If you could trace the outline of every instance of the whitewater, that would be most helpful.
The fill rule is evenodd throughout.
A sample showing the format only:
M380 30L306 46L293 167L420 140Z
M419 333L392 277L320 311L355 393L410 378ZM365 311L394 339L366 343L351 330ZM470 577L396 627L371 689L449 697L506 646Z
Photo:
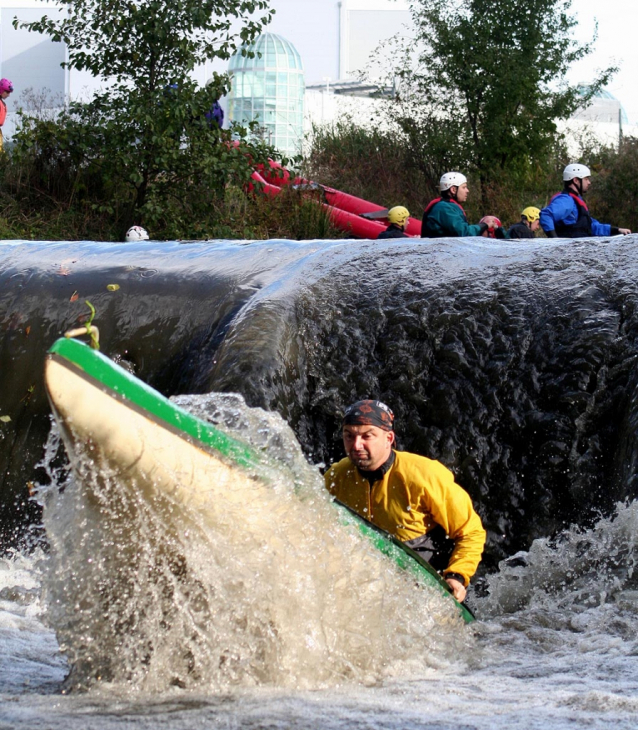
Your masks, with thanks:
M481 580L471 599L479 620L468 627L456 620L441 596L419 589L334 521L317 469L307 463L287 426L277 415L245 407L239 397L181 396L177 402L283 461L282 483L265 509L271 510L273 531L245 562L246 545L225 545L214 521L189 518L190 529L177 550L185 562L176 573L174 560L158 560L178 531L163 532L151 510L138 518L136 543L142 567L137 586L124 603L136 622L134 630L113 635L106 618L116 598L107 593L116 582L113 574L93 573L96 560L104 570L115 554L82 539L95 534L80 508L82 491L55 457L60 444L54 431L47 448L49 483L39 486L48 544L32 551L12 551L0 560L0 728L70 729L215 728L429 728L433 729L635 728L638 705L638 578L635 572L635 546L638 535L638 502L619 503L612 517L600 518L591 529L572 527L552 540L544 538L500 563L498 571ZM323 529L300 541L295 505L301 492L304 505ZM269 557L283 547L298 557L283 568ZM93 671L103 652L111 659L109 678ZM96 590L106 607L104 616L94 616ZM190 655L191 669L175 682L184 657ZM153 642L153 653L141 651L135 636ZM327 571L320 534L325 530L324 551L332 557ZM167 590L178 574L182 592ZM343 639L317 646L320 636ZM79 668L69 681L70 657ZM266 621L264 599L272 603ZM204 612L206 620L191 620Z

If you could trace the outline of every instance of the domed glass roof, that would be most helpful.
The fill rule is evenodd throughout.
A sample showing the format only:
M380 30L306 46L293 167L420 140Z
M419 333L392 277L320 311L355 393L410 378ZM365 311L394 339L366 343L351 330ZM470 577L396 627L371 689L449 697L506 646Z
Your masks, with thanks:
M258 37L252 45L242 46L230 60L228 69L231 77L228 112L230 121L239 123L256 122L260 125L262 137L287 154L298 154L303 136L303 116L305 85L301 56L289 41L273 33L264 33ZM254 57L242 56L242 50L254 52Z
M290 42L278 35L270 33L262 33L253 44L245 44L231 57L228 68L229 72L240 71L270 70L277 71L295 71L304 72L300 54ZM255 56L251 58L241 53L248 50L254 52Z
M593 96L594 99L603 99L618 100L611 92L604 88L600 88ZM590 85L583 83L578 83L578 91L581 96L583 96L590 91L591 88Z
M592 106L596 104L596 101L606 101L617 102L620 108L622 121L625 125L629 123L628 116L622 104L611 92L606 89L600 88L594 95L591 102ZM590 90L590 85L581 82L578 86L578 91L581 96L585 96Z

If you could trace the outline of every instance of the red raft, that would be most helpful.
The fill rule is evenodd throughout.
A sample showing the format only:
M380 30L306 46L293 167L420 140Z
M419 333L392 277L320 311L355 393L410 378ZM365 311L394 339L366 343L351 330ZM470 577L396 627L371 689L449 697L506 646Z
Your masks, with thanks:
M255 169L252 178L261 185L265 195L278 195L285 186L292 184L298 188L310 190L321 190L324 200L322 205L329 215L333 225L357 238L376 239L380 233L388 227L387 217L388 209L379 205L331 188L300 178L292 178L289 172L278 163L270 160L270 170L261 165ZM421 237L421 221L410 217L405 232L412 237Z

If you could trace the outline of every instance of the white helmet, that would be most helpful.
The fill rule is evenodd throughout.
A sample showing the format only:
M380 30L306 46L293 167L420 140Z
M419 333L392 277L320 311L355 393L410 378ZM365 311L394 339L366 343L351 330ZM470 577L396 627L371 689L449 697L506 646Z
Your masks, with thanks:
M467 178L462 174L458 172L446 172L440 179L439 186L439 190L442 192L449 189L453 186L459 186L467 182Z
M139 226L133 226L126 232L125 241L128 242L136 242L149 240L149 236L147 231L143 228Z
M565 167L563 173L563 181L567 182L575 178L581 178L591 177L591 171L587 166L577 163L574 164L570 164Z

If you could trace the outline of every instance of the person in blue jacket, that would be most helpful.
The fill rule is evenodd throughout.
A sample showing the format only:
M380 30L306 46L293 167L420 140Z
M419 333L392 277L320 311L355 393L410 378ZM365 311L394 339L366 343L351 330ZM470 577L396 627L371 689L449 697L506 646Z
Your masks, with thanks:
M472 225L468 223L465 212L461 204L467 200L470 191L467 182L467 178L459 172L449 172L442 175L439 183L440 197L431 201L425 209L422 220L421 238L480 236L489 228L497 228L496 219L492 216L485 217L481 223Z
M620 234L626 235L632 232L628 229L621 228L605 223L601 223L592 217L583 198L591 184L591 172L587 166L578 163L574 163L566 166L563 172L564 190L553 197L550 202L540 213L540 224L547 237L576 238L582 238L596 236L612 236Z

